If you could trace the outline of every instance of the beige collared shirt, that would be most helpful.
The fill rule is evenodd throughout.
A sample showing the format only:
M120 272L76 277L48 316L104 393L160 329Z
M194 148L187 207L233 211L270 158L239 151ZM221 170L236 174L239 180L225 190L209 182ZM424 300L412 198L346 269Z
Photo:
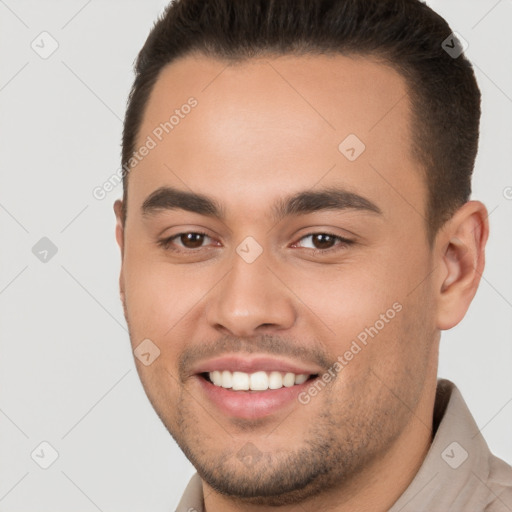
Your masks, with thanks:
M460 392L453 383L445 379L438 379L433 426L435 433L433 441L420 469L409 486L388 512L512 512L512 467L491 453L470 412ZM205 512L201 480L196 472L189 483L175 512Z

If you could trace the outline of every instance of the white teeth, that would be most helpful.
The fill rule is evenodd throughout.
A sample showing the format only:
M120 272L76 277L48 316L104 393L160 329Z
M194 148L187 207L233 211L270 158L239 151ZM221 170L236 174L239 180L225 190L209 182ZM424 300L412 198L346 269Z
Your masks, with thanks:
M250 375L250 386L249 384L251 390L264 390L268 389L269 379L265 371L260 371Z
M281 373L276 371L272 371L271 373L270 371L269 382L269 388L272 389L279 389L284 386L283 385L283 378Z
M235 390L249 390L250 384L249 378L249 374L242 372L233 372L232 385L232 389Z
M215 385L220 386L222 385L222 373L219 371L213 371L212 373L211 371L210 377L212 381Z
M304 383L310 376L306 374L283 373L276 371L268 372L260 371L250 374L243 372L231 372L227 370L221 371L217 370L209 373L209 377L214 385L223 387L227 389L263 391L270 389L278 389Z
M301 384L305 382L308 378L309 376L305 374L300 374L295 376L295 384Z
M294 385L295 381L295 375L292 373L286 373L283 379L283 385L286 387L290 387Z
M229 371L224 371L221 373L222 379L220 385L225 388L232 388L232 381L233 381L232 377L232 373Z

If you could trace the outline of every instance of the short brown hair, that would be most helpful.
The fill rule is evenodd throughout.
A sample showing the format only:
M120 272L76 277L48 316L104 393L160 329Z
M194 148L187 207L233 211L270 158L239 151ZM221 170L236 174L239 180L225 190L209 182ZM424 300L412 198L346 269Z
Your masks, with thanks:
M413 112L413 151L423 168L428 192L426 229L431 243L439 229L461 205L468 201L471 193L471 178L478 147L481 96L471 64L463 54L454 58L441 45L453 33L446 21L420 0L175 0L166 9L154 25L135 63L135 79L129 96L122 139L122 164L124 170L135 150L136 140L150 93L162 69L171 62L193 52L232 61L242 61L253 57L290 54L299 55L332 54L377 56L390 64L404 77L407 84ZM128 175L123 175L124 197L124 221L126 217ZM460 45L458 39L452 39L449 46Z

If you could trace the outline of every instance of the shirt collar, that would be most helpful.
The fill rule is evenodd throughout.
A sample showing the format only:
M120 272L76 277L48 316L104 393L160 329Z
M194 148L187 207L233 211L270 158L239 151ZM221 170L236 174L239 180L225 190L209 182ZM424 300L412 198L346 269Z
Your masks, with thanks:
M408 487L388 512L429 512L433 510L476 510L481 511L496 496L491 488L497 483L490 480L491 465L494 473L496 465L503 462L492 455L466 403L457 387L447 379L438 379L434 411L433 428L435 432L434 439L418 472ZM500 466L500 474L505 475L501 471L504 467Z

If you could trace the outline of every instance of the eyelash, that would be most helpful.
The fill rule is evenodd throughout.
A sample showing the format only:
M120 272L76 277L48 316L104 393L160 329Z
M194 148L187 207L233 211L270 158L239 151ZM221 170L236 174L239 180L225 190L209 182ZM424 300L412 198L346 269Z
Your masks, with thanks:
M315 256L339 251L355 243L354 241L328 232L324 232L320 231L307 234L300 238L299 241L304 240L302 239L318 235L326 235L340 242L336 245L328 249L307 249L315 255ZM182 253L180 254L198 252L207 247L202 247L194 249L184 249L182 248L178 249L175 247L169 247L173 240L187 234L201 235L206 237L211 238L208 234L200 231L192 231L188 232L182 232L172 236L158 241L158 245L167 250L177 253Z

